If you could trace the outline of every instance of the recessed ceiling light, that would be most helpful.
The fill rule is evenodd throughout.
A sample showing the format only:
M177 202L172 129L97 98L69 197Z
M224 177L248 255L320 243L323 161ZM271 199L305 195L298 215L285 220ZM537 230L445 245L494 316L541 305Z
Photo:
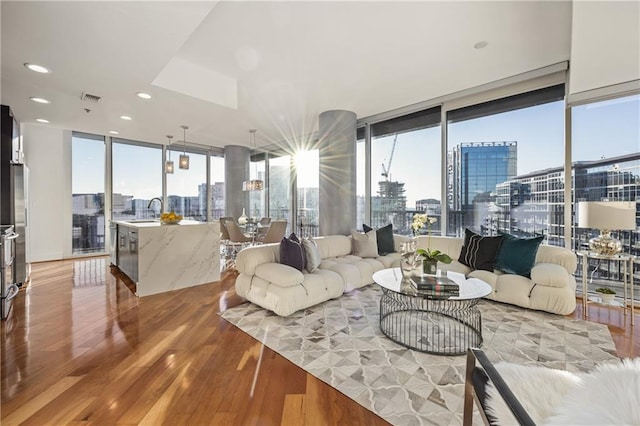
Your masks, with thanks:
M35 121L42 123L49 123L49 120L44 119L40 118L37 118Z
M475 49L480 49L485 48L488 44L488 42L486 41L481 41L474 44L474 46Z
M118 135L119 133L118 131L114 131L112 130L108 132L111 134Z
M129 121L133 119L132 118L128 116L124 115L120 116L121 119Z
M37 103L45 104L49 104L51 102L48 100L43 98L37 97L30 97L30 100Z
M35 64L25 63L24 66L31 70L35 72L42 73L47 73L51 72L46 68L40 65Z
M137 95L139 97L147 100L152 98L152 96L150 94L142 92L138 92Z

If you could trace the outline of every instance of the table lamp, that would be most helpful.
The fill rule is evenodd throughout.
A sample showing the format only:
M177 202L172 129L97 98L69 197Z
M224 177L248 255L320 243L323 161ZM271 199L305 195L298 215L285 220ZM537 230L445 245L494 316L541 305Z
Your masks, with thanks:
M600 229L600 235L589 240L589 246L590 250L601 255L606 255L610 256L619 253L622 249L622 243L618 240L611 237L610 232L613 230L636 230L636 202L619 201L615 202L600 201L598 202L578 202L578 227L583 228Z

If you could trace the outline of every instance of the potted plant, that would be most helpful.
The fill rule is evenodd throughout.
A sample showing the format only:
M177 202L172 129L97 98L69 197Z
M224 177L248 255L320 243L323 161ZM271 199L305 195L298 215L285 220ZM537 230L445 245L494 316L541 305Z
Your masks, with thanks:
M430 250L430 231L431 225L437 221L437 217L430 217L425 214L415 214L413 220L412 227L414 234L418 233L426 224L428 238L427 249L420 249L416 250L416 254L422 259L424 273L435 275L437 271L437 261L447 264L453 262L450 256L438 250Z
M599 295L603 303L611 303L613 300L615 296L616 292L610 288L600 287L601 288L596 288L595 292Z

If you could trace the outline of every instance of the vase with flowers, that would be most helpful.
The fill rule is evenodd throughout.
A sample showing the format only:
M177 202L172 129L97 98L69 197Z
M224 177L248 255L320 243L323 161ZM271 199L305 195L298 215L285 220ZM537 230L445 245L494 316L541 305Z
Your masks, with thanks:
M453 262L450 256L438 250L431 250L431 226L437 222L437 218L429 216L426 214L414 214L413 221L411 226L415 236L419 234L422 228L427 227L427 238L428 240L426 249L417 249L416 253L422 260L424 273L435 275L437 271L437 263L440 262L447 264Z

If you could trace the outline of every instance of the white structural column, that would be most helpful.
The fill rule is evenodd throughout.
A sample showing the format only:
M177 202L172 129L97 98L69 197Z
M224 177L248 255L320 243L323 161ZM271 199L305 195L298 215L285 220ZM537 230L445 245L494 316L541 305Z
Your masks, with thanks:
M224 147L225 159L225 216L229 216L237 218L242 214L242 210L248 206L249 198L248 192L243 192L242 187L243 182L249 178L250 151L248 147L235 145L228 145Z
M319 206L319 230L321 235L330 235L337 234L348 235L356 225L356 114L350 111L340 110L332 110L321 113L319 117Z

